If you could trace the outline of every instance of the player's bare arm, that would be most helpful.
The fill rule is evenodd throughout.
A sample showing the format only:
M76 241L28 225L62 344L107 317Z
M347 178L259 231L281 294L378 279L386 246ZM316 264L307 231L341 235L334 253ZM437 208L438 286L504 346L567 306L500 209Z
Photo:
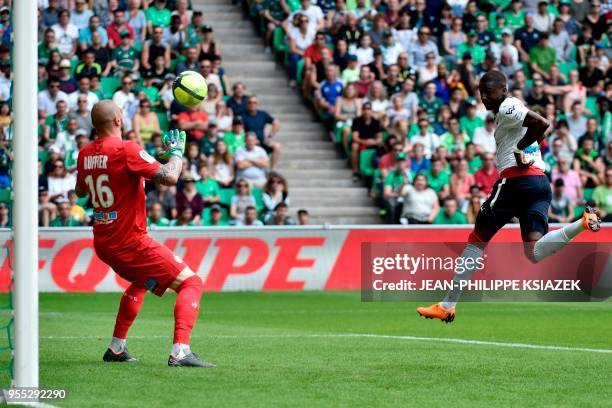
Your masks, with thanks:
M162 164L158 169L152 179L153 181L167 186L171 186L177 183L182 169L182 160L176 156L171 156L167 164Z
M185 132L177 129L174 129L163 135L162 141L166 149L157 156L162 161L166 161L167 163L161 165L153 177L152 180L161 184L169 186L176 184L182 170L182 157L185 149L186 137Z
M525 135L517 144L517 148L514 152L518 167L526 167L531 166L534 162L534 160L527 161L522 150L536 142L540 143L551 130L551 125L549 121L540 115L532 111L528 111L523 122L523 126L527 128Z

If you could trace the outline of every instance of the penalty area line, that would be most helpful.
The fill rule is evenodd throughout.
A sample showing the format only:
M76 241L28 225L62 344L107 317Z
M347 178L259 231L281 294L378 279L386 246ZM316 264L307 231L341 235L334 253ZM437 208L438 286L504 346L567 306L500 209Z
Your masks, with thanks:
M563 346L531 344L527 343L503 342L469 339L415 336L403 335L392 335L361 333L306 333L302 334L259 334L229 335L191 336L194 338L206 339L207 338L231 339L250 338L353 338L376 339L384 339L410 341L446 343L454 344L495 347L526 349L556 351L583 352L592 353L612 354L612 349L605 349ZM100 336L41 336L40 339L45 340L83 340L104 339ZM164 335L152 335L150 336L130 336L129 339L151 339L170 338L170 336Z

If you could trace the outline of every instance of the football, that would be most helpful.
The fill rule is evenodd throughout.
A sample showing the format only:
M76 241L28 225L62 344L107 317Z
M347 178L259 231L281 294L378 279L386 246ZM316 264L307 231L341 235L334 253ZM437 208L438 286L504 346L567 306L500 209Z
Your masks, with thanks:
M173 84L173 93L175 100L185 107L192 107L197 105L206 99L208 90L206 81L202 75L194 71L184 71L178 75Z

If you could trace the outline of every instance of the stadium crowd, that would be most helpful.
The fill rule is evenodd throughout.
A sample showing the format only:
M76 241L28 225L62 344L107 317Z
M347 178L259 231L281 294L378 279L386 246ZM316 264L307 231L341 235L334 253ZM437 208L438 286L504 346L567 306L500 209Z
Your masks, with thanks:
M580 214L585 203L597 206L603 219L612 222L612 120L610 101L612 96L611 43L612 2L599 0L493 0L245 0L245 9L261 32L269 52L275 52L288 69L290 87L297 87L330 131L330 135L346 154L356 182L365 177L388 223L411 223L458 224L471 223L499 175L495 166L495 117L486 111L477 91L479 78L488 70L498 69L508 77L508 92L554 123L554 129L541 146L554 193L549 216L552 221L567 222Z
M39 217L41 226L75 226L92 225L92 200L79 198L74 194L76 162L80 148L96 137L89 114L95 102L111 98L123 111L125 120L124 139L133 140L153 156L162 149L161 134L169 129L177 127L186 131L188 143L184 158L184 168L178 186L170 188L152 183L146 185L148 222L151 227L173 226L281 225L308 224L309 213L300 209L295 217L289 214L289 188L284 177L274 170L280 154L280 144L273 139L280 126L279 121L259 108L256 96L249 94L242 83L230 84L221 65L220 46L201 12L193 11L189 0L39 0L38 55ZM0 201L10 203L10 127L11 123L10 88L11 0L0 0L0 123L3 135L0 150ZM207 99L197 107L188 109L175 102L172 93L172 82L184 70L196 70L205 77L209 86ZM11 225L6 204L0 205L0 227Z

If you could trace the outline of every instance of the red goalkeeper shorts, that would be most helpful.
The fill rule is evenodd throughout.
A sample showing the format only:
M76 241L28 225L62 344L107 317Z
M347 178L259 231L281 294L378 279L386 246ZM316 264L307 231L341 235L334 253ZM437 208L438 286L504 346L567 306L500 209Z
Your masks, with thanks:
M134 245L129 245L125 249L117 250L115 246L112 251L94 243L97 256L114 270L119 276L128 281L140 284L158 296L162 296L182 271L189 267L180 258L176 256L166 247L148 236L144 236Z

